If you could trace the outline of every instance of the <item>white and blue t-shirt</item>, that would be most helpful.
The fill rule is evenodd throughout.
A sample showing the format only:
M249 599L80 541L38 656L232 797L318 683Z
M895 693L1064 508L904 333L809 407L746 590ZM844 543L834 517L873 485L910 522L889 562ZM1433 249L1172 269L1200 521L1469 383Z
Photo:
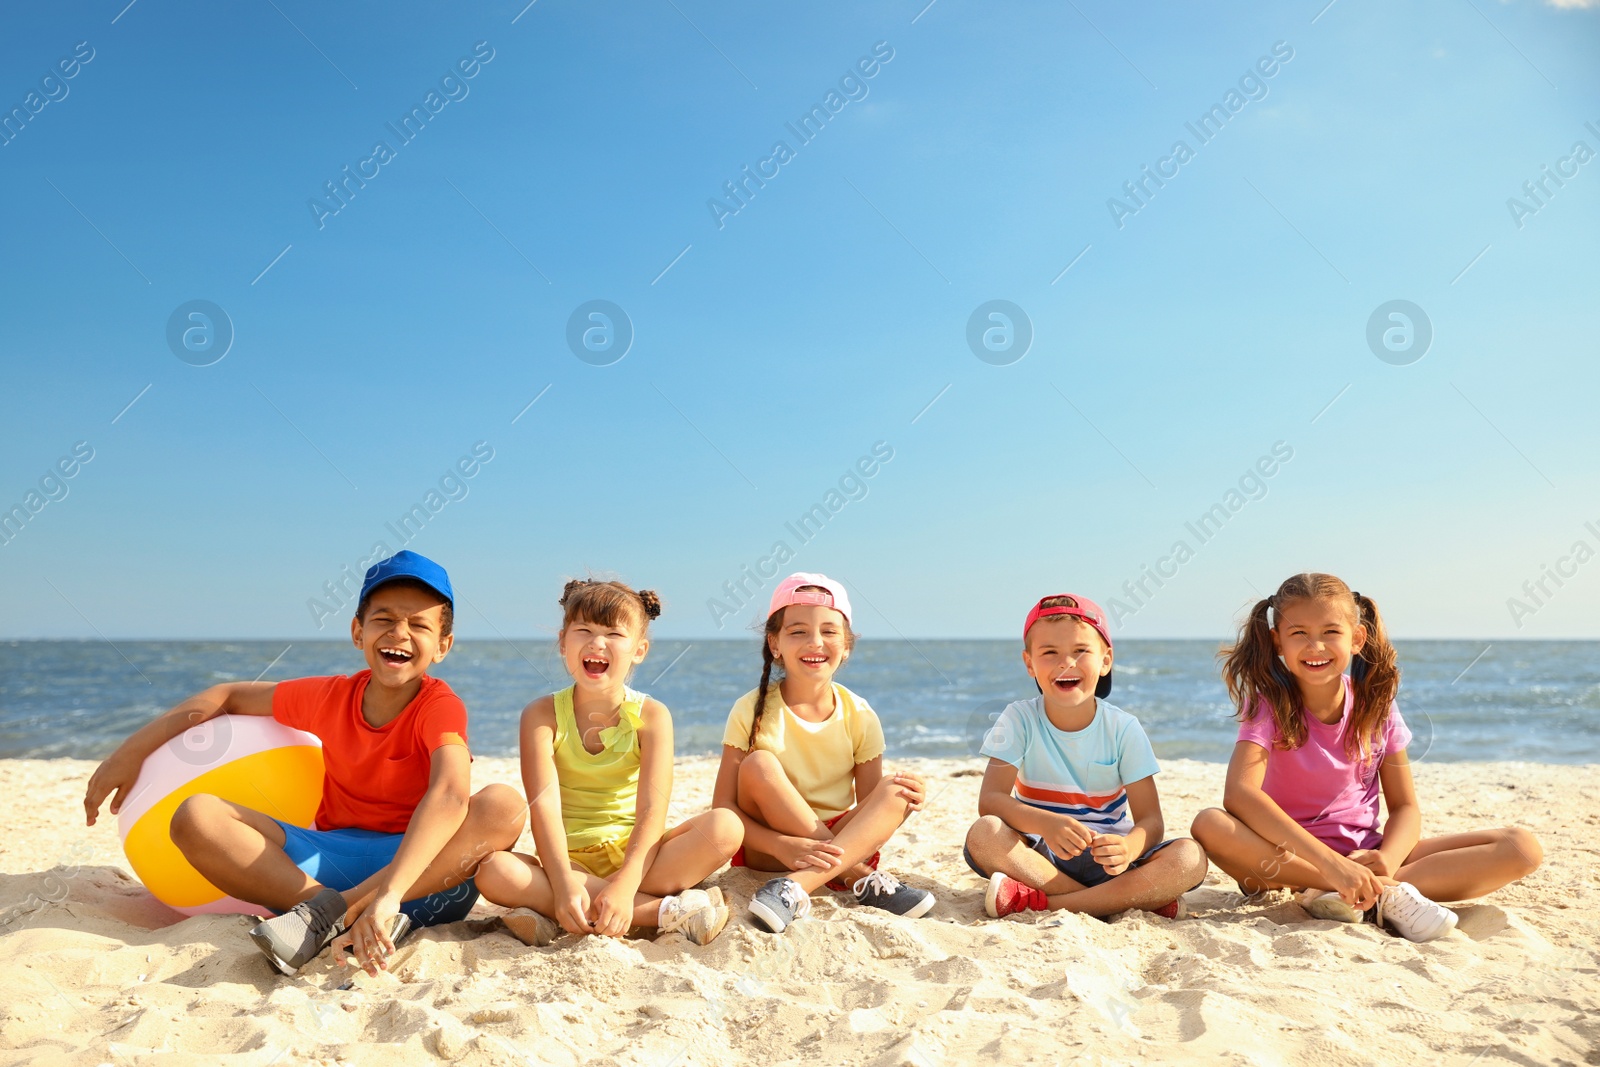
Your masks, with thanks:
M1150 743L1137 718L1100 699L1093 720L1082 731L1062 731L1048 720L1041 696L1008 704L986 735L980 753L1015 766L1018 771L1013 794L1017 799L1044 810L1071 816L1093 832L1125 836L1134 827L1124 787L1160 772Z

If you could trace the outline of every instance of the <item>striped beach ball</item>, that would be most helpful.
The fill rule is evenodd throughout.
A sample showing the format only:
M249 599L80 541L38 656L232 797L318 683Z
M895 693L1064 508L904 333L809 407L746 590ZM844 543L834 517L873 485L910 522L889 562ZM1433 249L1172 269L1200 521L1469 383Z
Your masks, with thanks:
M117 818L125 854L135 873L156 898L184 914L223 913L271 914L267 909L227 896L197 872L170 839L170 822L178 806L191 795L209 794L299 826L311 827L323 790L323 762L320 741L315 735L289 728L265 716L221 715L189 729L148 757Z

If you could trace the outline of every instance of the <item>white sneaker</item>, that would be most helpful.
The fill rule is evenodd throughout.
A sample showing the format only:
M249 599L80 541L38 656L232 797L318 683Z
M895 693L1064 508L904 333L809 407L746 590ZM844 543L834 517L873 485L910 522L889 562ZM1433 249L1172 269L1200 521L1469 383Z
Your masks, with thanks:
M680 931L695 944L705 945L715 938L725 926L730 914L720 887L713 886L710 890L688 889L677 895L662 898L657 928L663 933Z
M1427 942L1443 936L1457 926L1458 918L1455 912L1426 898L1412 884L1401 882L1384 888L1376 907L1376 923L1381 929L1386 922L1400 935L1413 942Z
M1298 892L1295 897L1297 903L1314 918L1347 923L1360 923L1363 919L1363 912L1340 898L1336 893L1308 887Z

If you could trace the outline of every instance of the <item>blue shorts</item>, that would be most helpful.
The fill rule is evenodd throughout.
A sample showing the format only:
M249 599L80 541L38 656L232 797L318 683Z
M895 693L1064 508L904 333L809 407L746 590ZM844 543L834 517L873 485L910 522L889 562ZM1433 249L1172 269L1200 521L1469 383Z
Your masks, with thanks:
M323 885L343 892L356 886L392 862L404 835L354 828L317 831L276 820L286 835L284 850L297 867ZM467 917L479 896L474 880L470 878L452 889L401 903L400 910L410 917L414 926L428 926L459 921Z
M1087 849L1075 857L1065 859L1054 854L1039 834L1021 834L1024 844L1050 861L1057 870L1086 888L1102 884L1115 877L1107 872L1105 868L1095 861ZM1176 838L1160 842L1148 849L1129 865L1128 871L1147 863L1156 852L1180 839ZM986 879L990 877L992 872L986 872L975 861L968 848L964 844L963 855L968 865L976 874Z

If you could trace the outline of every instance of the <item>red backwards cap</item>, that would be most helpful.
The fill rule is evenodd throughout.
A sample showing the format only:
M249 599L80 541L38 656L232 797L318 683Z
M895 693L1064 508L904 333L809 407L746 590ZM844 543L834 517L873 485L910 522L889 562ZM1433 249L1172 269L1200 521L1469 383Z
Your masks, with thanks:
M1029 612L1024 625L1024 641L1031 627L1042 618L1065 615L1080 619L1092 626L1105 642L1109 650L1113 645L1104 611L1095 602L1073 594L1053 594L1040 599ZM1111 674L1107 673L1097 683L1095 696L1105 698L1111 690ZM1046 607L1044 601L1057 599L1067 601L1061 604Z

